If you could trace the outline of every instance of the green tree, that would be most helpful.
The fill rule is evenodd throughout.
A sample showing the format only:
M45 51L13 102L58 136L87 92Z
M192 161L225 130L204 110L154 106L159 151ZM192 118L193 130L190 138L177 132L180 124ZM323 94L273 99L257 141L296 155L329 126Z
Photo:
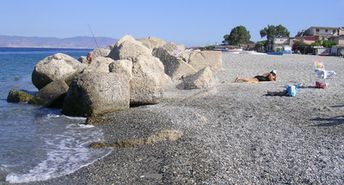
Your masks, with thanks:
M318 40L317 41L311 44L311 46L322 46L323 42L322 44L322 41Z
M332 41L325 40L324 42L323 40L322 46L326 48L331 48L332 46L336 45L336 43Z
M322 46L326 48L330 48L334 45L335 45L337 44L332 41L327 40L321 41L322 40L317 40L317 41L311 44L311 46Z
M264 52L267 45L267 41L265 39L264 41L260 41L256 42L255 47L256 51L263 52Z
M228 36L228 34L224 36L224 43L227 42L232 45L246 44L250 42L251 37L250 32L245 28L247 27L242 26L238 26L234 28L233 28L230 33Z
M272 40L277 37L289 37L290 33L287 28L282 25L274 26L276 25L268 25L267 27L263 28L260 32L261 37L267 37L267 40L271 41Z

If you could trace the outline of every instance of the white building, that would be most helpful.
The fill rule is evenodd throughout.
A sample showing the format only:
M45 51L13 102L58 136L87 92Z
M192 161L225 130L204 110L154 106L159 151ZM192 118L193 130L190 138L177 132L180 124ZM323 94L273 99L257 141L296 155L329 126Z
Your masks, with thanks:
M336 27L320 27L312 26L306 30L304 35L307 36L317 36L325 38L336 36L338 36L340 31L340 28Z
M280 37L278 38L274 38L272 46L272 50L275 51L281 51L285 50L286 47L287 49L290 48L286 46L291 46L290 43L291 45L290 41L292 40L288 37Z

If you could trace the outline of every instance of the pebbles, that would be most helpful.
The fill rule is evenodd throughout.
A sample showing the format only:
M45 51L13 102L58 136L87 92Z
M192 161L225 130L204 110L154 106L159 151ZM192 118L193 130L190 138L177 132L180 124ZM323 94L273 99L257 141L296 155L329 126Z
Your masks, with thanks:
M105 133L105 141L110 142L131 137L146 138L160 130L167 129L183 131L183 135L179 140L173 141L167 140L133 148L117 148L108 156L70 175L35 184L191 184L344 184L344 122L342 117L343 113L344 93L343 84L344 74L340 74L344 66L344 59L333 57L303 56L296 55L274 56L240 55L224 54L223 60L224 68L218 75L220 82L214 91L183 91L182 96L170 96L161 103L156 105L133 108L128 111L112 114L101 120L102 124L98 124ZM329 69L338 70L338 76L330 82L329 88L324 90L314 89L303 89L294 97L284 97L264 96L267 91L274 91L283 90L285 85L293 81L307 85L313 84L311 78L313 67L313 63L318 58ZM270 70L275 68L278 72L278 81L274 83L250 84L232 84L237 75L250 77Z

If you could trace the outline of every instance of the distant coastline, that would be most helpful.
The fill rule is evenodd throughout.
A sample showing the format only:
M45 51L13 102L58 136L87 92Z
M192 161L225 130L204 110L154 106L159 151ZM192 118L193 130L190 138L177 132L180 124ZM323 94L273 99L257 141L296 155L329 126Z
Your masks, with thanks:
M91 50L94 48L52 48L36 47L0 47L0 52L13 51L44 51L61 50L73 50L71 51L76 50Z
M37 48L60 49L92 49L98 47L105 47L111 45L115 43L117 39L106 37L97 37L93 38L93 37L82 36L67 38L44 37L32 37L12 36L0 35L0 48Z

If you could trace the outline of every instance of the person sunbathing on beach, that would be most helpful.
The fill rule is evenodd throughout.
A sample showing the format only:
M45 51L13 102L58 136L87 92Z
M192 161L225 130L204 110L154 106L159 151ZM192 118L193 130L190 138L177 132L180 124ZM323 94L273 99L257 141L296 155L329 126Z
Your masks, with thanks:
M239 82L248 83L257 83L265 81L276 81L276 70L272 70L271 72L263 74L264 75L258 75L252 78L245 78L237 77L234 82L241 83Z

